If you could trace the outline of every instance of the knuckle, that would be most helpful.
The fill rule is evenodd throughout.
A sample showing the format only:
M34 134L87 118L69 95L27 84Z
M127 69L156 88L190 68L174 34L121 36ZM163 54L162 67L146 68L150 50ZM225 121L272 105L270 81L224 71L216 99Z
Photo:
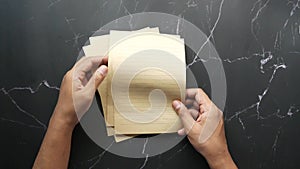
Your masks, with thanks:
M72 79L72 71L70 70L64 75L63 80L68 80Z
M198 88L198 92L199 94L203 94L204 92L202 88Z
M92 61L90 60L89 60L86 65L86 67L87 67L91 68L93 65Z

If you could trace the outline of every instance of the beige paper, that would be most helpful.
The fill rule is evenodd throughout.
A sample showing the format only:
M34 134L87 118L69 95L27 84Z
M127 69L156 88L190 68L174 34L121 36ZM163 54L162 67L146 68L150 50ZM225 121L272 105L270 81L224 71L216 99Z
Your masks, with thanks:
M165 72L164 68L160 69L149 69L137 74L131 82L131 88L134 89L129 98L132 102L132 105L123 105L121 112L122 111L129 111L126 113L119 112L115 106L119 106L128 99L125 92L119 92L117 97L114 97L114 101L119 100L118 104L113 105L111 102L108 102L108 111L114 111L114 121L115 131L118 134L138 134L161 133L175 132L182 127L178 116L171 106L172 100L177 99L184 98L185 82L185 56L183 40L178 37L167 35L151 33L144 33L139 35L135 34L118 41L115 39L120 39L115 32L111 31L110 36L110 42L116 42L113 47L110 44L110 53L109 66L112 66L109 78L111 80L115 75L116 71L123 62L135 53L147 50L164 50L177 58L181 62L168 68L169 72ZM158 102L154 108L160 110L163 106L164 110L159 116L152 112L154 116L153 118L151 114L135 113L130 113L131 107L136 107L142 112L149 107L148 94L154 89L160 89L166 93L166 99L161 106ZM127 66L129 71L136 66L142 64L153 61L148 57L141 61L141 63L136 62L130 63ZM160 62L164 62L163 65L167 65L172 64L172 60L165 60L163 53L161 53ZM154 119L146 123L138 121L143 119L143 118L147 117L146 121L152 118ZM127 76L124 72L120 77ZM123 83L119 79L118 83ZM139 120L131 120L135 118ZM121 88L124 85L120 84ZM108 83L111 84L110 80Z
M115 44L119 41L123 40L122 39L139 32L148 32L159 33L159 29L157 28L144 28L144 29L128 32L130 31L116 31L114 30L110 31L110 35L113 34L115 35L111 36L110 37L109 43L110 48L109 46L110 50L113 46ZM107 95L107 121L108 127L110 127L114 128L114 107L112 99L111 92L108 92ZM130 135L116 134L114 133L114 137L116 142L127 140L136 136L137 135ZM111 74L113 71L113 65L110 64L111 63L110 61L108 66L110 67L107 77L108 80L109 78L107 85L107 91L111 91L111 84L110 82L111 78ZM114 131L115 133L115 129L113 129L113 133Z
M107 79L109 79L107 83L107 91L109 91L107 94L107 108L106 108L108 113L107 114L107 122L109 125L110 126L114 126L114 108L112 99L111 94L111 83L110 81L112 77L112 74L114 67L115 66L110 64L113 63L112 59L115 58L119 57L117 56L113 57L110 57L108 65L109 67L108 76L107 74ZM159 31L158 28L147 28L135 31L128 32L130 31L119 31L111 30L110 33L109 47L110 51L119 41L121 41L129 36L133 35L137 33L146 32L150 32L157 33L158 35ZM110 53L109 54L110 56Z
M102 36L89 37L90 45L82 47L86 56L107 56L109 47L109 35L100 35ZM107 77L101 84L98 89L98 91L100 94L103 110L104 117L106 124L107 131L107 135L110 136L114 135L114 130L112 120L108 120L108 118L111 119L113 118L112 112L108 114L107 107ZM132 136L119 135L121 136L116 135L115 138L117 142L132 138ZM141 32L145 31L150 32L155 32L159 33L159 32L158 28L151 28L147 27L140 30L136 30ZM131 31L118 31L125 35L126 37L126 34L131 33Z

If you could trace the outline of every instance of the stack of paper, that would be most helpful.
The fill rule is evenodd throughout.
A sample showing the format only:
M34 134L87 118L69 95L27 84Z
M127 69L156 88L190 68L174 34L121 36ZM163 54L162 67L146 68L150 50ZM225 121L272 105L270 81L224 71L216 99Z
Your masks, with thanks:
M108 71L107 76L98 89L101 99L104 117L107 128L107 136L114 136L116 142L122 141L133 137L140 134L152 134L177 132L182 126L178 116L172 107L172 101L176 99L184 99L185 95L185 87L186 75L184 41L178 35L160 34L158 28L151 28L147 27L136 31L123 31L111 30L108 35L89 37L90 45L84 46L83 49L85 56L109 56Z

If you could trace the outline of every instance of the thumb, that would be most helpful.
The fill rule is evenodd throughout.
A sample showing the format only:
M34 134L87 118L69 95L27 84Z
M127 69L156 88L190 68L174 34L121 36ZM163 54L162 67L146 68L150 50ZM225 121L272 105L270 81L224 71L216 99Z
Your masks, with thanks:
M191 114L183 103L177 100L176 100L174 101L173 101L172 105L174 109L178 114L181 120L184 127L185 133L188 134L193 127L196 122L192 116Z
M87 84L86 87L90 88L94 88L95 90L96 91L98 87L104 79L106 77L108 69L106 65L101 65L94 73Z

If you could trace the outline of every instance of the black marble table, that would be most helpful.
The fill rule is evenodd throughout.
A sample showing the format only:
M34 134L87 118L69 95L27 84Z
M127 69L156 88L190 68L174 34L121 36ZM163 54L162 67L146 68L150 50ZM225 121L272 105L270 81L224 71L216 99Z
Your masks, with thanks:
M227 91L226 106L224 110L225 127L229 148L235 161L240 168L270 168L275 169L300 168L299 158L300 146L300 81L299 77L300 67L300 0L153 0L36 0L0 0L0 78L0 129L1 133L0 142L0 168L31 168L45 132L57 99L61 80L66 71L71 68L76 61L79 52L90 36L101 27L109 22L126 15L143 12L160 12L178 16L194 24L207 35L219 54L224 67L227 81ZM209 168L203 157L196 153L186 138L170 150L156 156L136 159L121 157L99 147L87 136L81 127L77 126L73 134L72 147L69 168L174 168ZM199 85L209 93L210 85L200 78ZM201 60L191 66L196 68L202 65Z

